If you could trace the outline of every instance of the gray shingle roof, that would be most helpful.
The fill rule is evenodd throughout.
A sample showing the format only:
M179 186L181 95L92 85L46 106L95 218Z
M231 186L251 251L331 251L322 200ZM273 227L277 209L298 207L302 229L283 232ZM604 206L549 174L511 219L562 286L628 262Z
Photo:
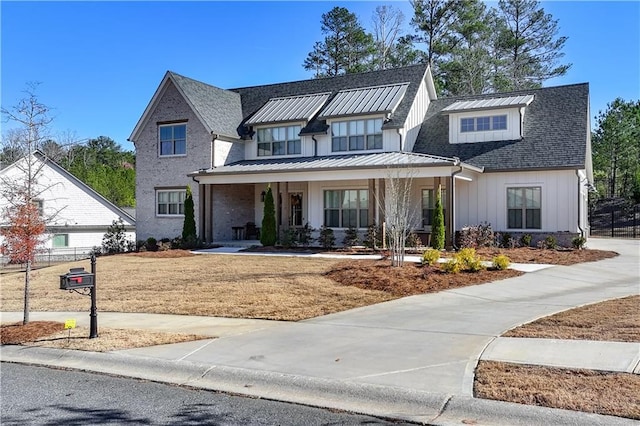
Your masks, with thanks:
M449 116L441 111L458 101L488 99L497 95L486 95L438 99L431 103L414 147L414 152L460 158L463 162L479 167L484 167L486 171L566 168L577 169L586 167L587 143L589 130L589 88L588 83L514 92L500 96L516 96L526 94L534 94L534 99L526 108L524 119L524 136L522 140L449 144Z
M195 111L209 128L213 133L233 137L237 137L237 126L242 120L242 110L240 97L237 93L212 86L169 71L176 84L192 104Z
M398 105L390 120L383 125L383 129L394 128L400 128L404 125L410 108L427 68L426 64L386 70L344 75L335 77L316 79L260 86L231 89L230 90L240 94L242 102L242 110L245 121L259 110L272 98L295 96L315 93L332 92L329 102L339 91L359 88L390 85L402 83L409 83L405 95ZM324 133L327 128L326 121L313 118L300 134ZM241 134L245 129L239 129ZM319 115L323 113L321 108Z

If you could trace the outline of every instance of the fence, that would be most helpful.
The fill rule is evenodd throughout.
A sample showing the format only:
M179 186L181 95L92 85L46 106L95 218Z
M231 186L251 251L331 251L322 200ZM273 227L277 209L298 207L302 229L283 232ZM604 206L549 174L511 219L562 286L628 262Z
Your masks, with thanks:
M640 206L634 206L606 205L604 206L597 206L590 212L590 236L596 236L623 238L640 238Z
M89 258L92 247L76 247L74 248L52 248L44 249L36 255L34 266L37 267L46 267L56 263L83 260ZM0 265L4 268L10 268L21 269L25 265L17 265L9 264L9 256L0 256Z

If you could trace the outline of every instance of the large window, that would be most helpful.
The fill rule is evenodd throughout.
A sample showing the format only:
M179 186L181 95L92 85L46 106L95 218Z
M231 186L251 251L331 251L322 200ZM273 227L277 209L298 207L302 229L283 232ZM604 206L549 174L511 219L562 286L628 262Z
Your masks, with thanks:
M289 126L285 127L275 127L258 129L257 133L258 149L258 156L293 155L301 153L301 140L299 135L301 130L301 126Z
M382 119L367 119L365 120L358 120L335 122L331 123L332 143L332 152L367 150L377 150L382 149Z
M184 202L186 195L186 190L157 190L157 215L184 215Z
M160 152L160 156L167 156L186 155L186 124L177 124L175 125L161 125L159 128Z
M522 187L520 188L507 188L507 203L508 223L507 227L510 229L541 229L541 187Z
M461 118L460 127L461 132L487 131L494 130L507 130L507 115L499 115L497 116L474 117L466 118Z
M437 189L422 189L422 219L423 227L427 227L432 225L433 214L435 210L436 198ZM446 190L442 189L441 192L441 200L443 208L443 213L445 213L445 219L446 217Z
M368 190L324 190L324 225L328 227L345 228L351 227L356 228L363 228L368 226L368 209L369 201Z
M55 248L69 247L68 240L69 234L54 234L52 240L52 247Z

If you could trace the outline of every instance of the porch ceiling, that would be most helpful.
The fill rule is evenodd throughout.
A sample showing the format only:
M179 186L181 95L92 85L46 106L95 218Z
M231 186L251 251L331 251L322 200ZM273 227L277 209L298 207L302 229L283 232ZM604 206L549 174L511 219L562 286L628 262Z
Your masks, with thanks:
M244 161L225 166L202 170L188 174L201 184L246 183L287 181L328 181L358 179L385 178L396 175L396 170L408 169L406 177L435 177L448 176L463 169L467 175L472 176L484 170L462 163L456 158L447 158L421 154L398 152L349 155L337 155L318 157L307 157L272 159Z

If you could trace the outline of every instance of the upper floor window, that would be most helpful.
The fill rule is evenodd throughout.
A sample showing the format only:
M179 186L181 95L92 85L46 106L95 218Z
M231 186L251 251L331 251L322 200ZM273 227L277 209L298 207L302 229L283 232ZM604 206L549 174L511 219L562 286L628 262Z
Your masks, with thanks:
M332 143L332 152L382 149L382 119L365 119L363 120L358 120L335 122L331 123Z
M176 124L174 125L161 125L159 128L160 156L169 156L186 155L186 124Z
M31 203L37 210L39 216L42 217L44 216L44 201L40 199L33 199L32 198Z
M287 155L301 154L301 140L299 135L301 130L301 126L297 126L275 127L258 129L257 133L258 149L258 156Z
M514 188L507 188L507 210L508 222L507 227L510 229L541 229L541 187L516 187Z
M184 201L186 197L186 190L157 190L157 215L184 215Z
M369 203L368 190L324 190L324 225L328 227L349 228L363 228L369 225L368 221Z
M494 130L507 130L507 115L499 115L497 116L473 117L465 118L461 118L460 127L461 132L487 131Z

